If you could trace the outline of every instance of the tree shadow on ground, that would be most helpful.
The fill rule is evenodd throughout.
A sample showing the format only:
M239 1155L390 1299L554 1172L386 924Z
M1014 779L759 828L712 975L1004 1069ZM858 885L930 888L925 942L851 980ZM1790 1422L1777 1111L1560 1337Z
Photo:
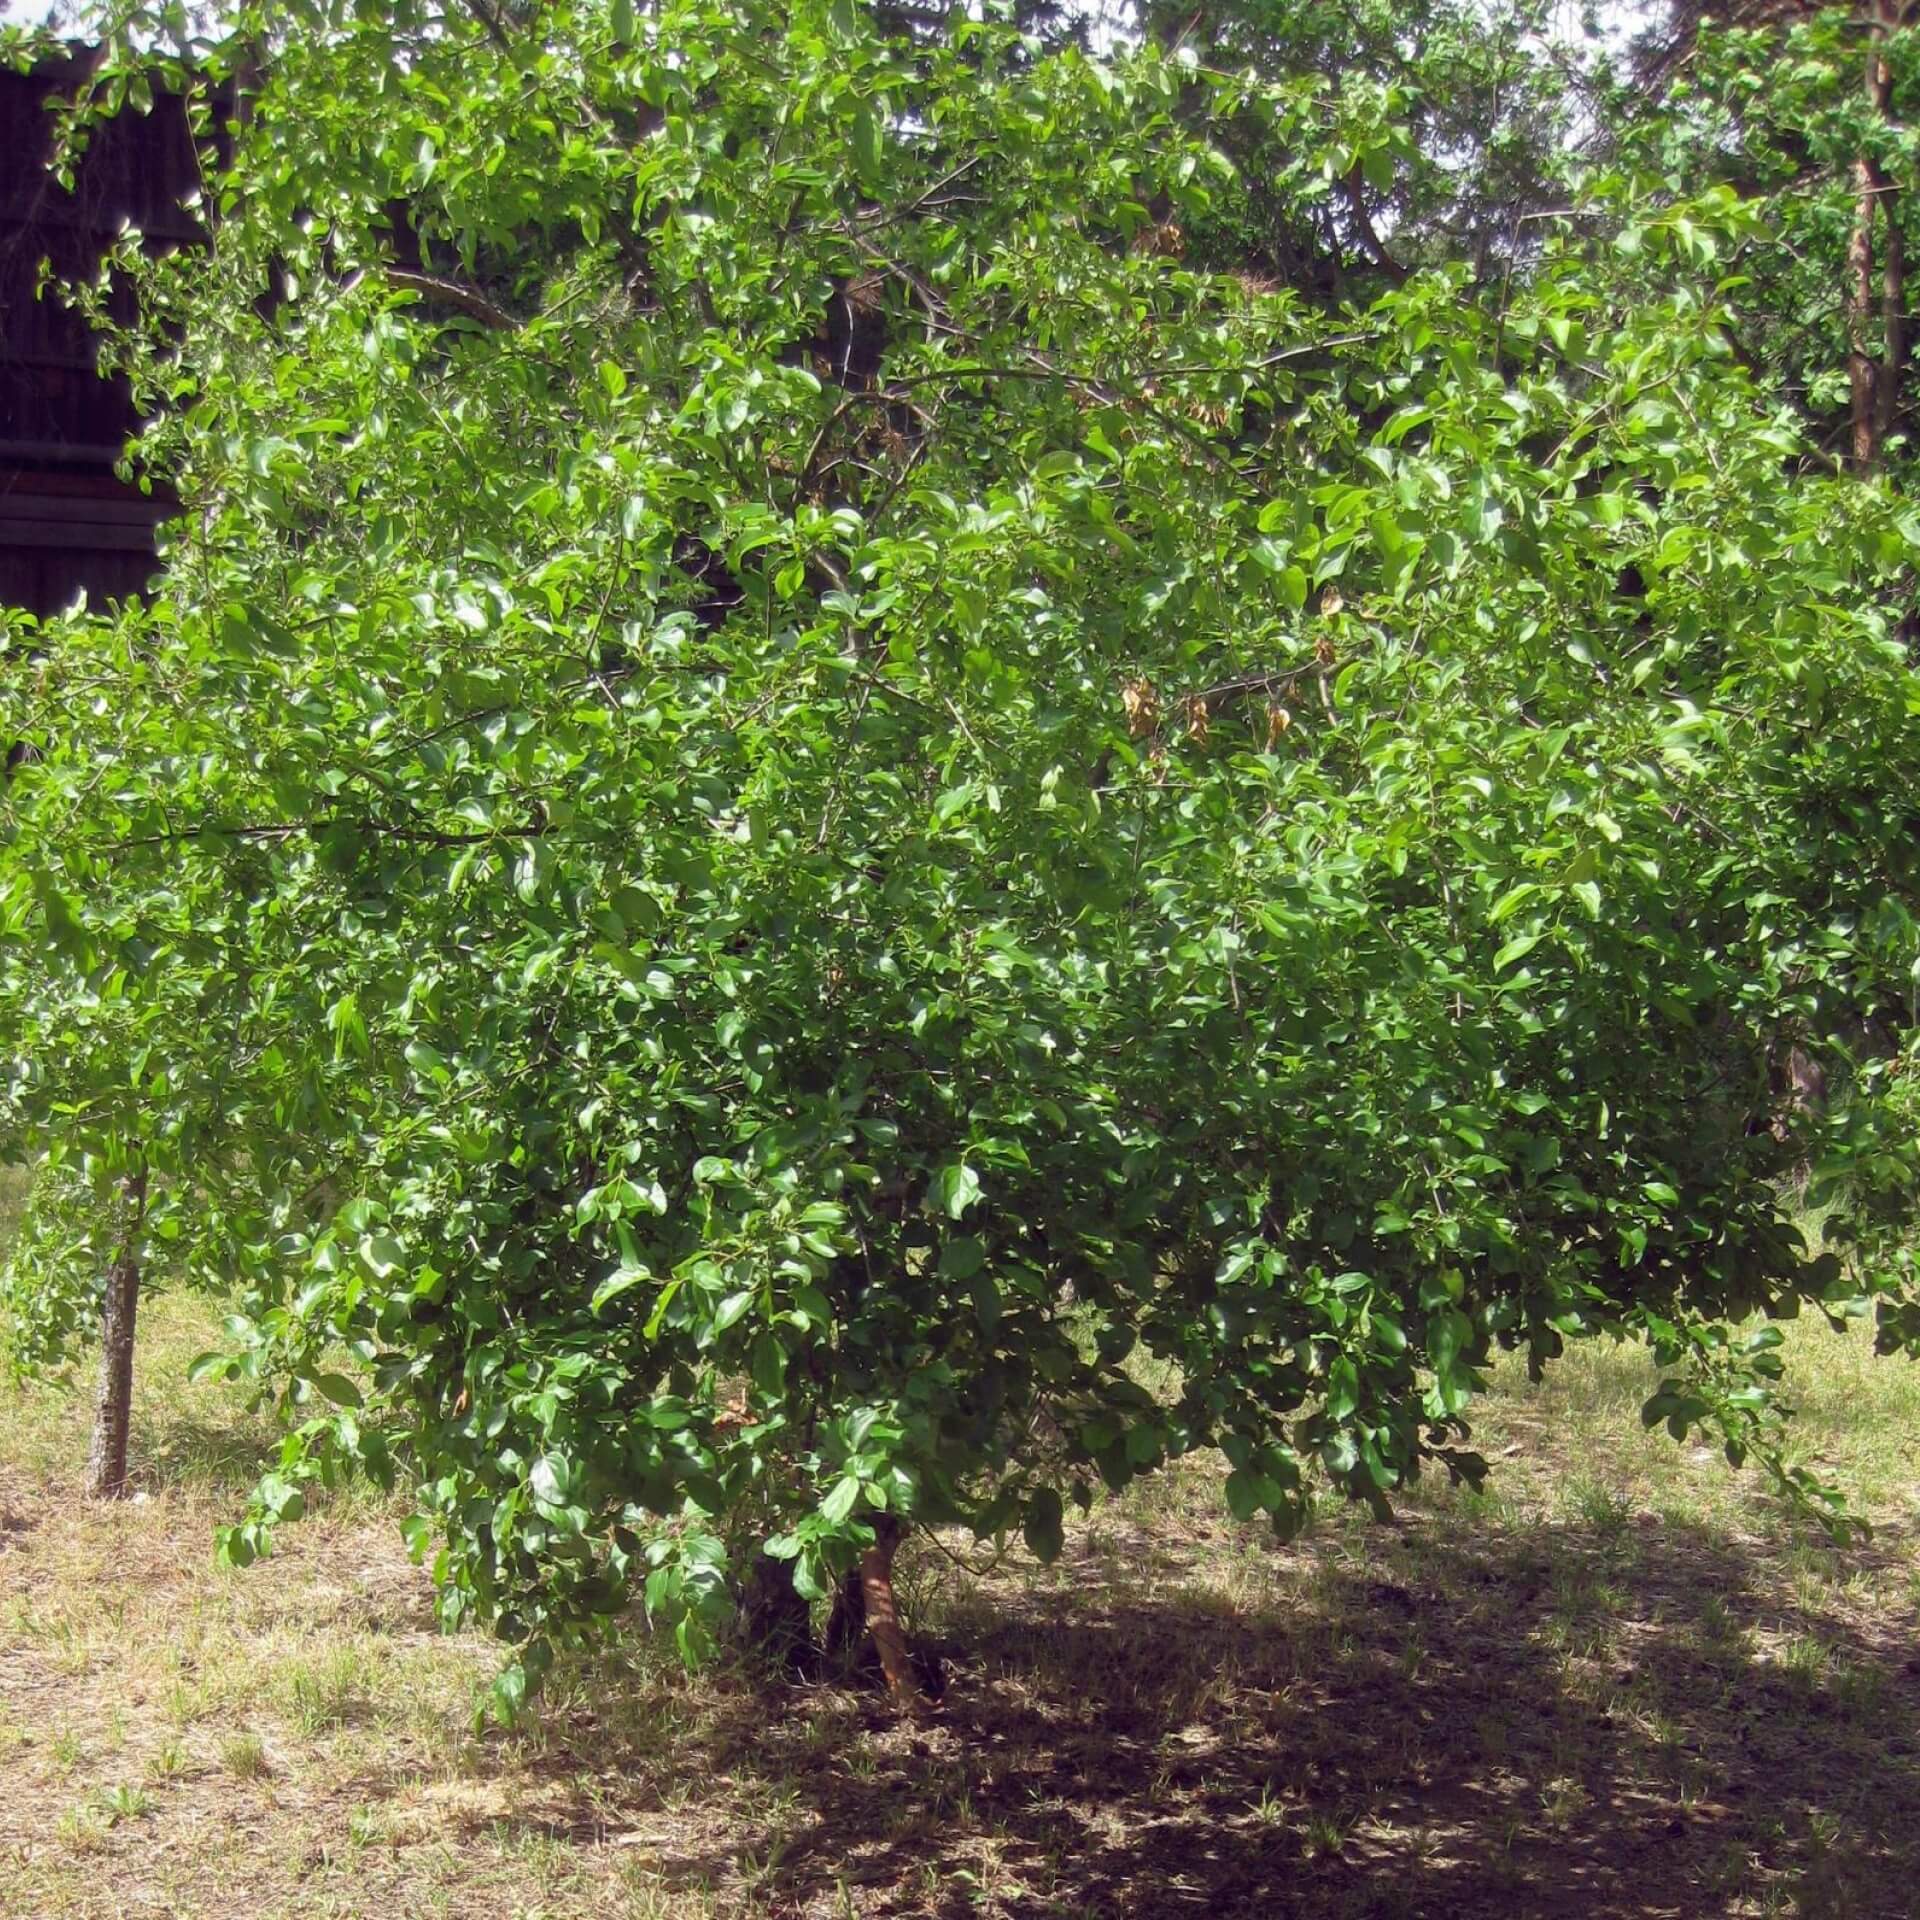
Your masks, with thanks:
M209 1419L171 1406L155 1410L138 1409L129 1449L132 1486L156 1492L179 1488L215 1495L242 1493L251 1488L279 1455L279 1436L262 1421L242 1414L230 1419Z
M1845 1585L1786 1575L1776 1546L1655 1521L1451 1530L1429 1514L1380 1539L1261 1555L1279 1577L1253 1600L1216 1577L1223 1558L1250 1561L1246 1537L1226 1529L1188 1543L1189 1582L1102 1578L1112 1559L1090 1550L1049 1590L983 1582L955 1601L947 1650L953 1683L941 1713L921 1727L895 1722L874 1699L844 1690L728 1691L704 1724L676 1729L671 1766L726 1785L741 1813L730 1830L692 1829L665 1813L659 1724L601 1696L595 1819L604 1836L611 1792L666 1889L701 1884L766 1915L1308 1916L1323 1920L1526 1920L1528 1916L1709 1920L1745 1913L1902 1920L1920 1910L1920 1670L1904 1620L1849 1615ZM553 1752L555 1770L580 1766L583 1740L567 1738Z

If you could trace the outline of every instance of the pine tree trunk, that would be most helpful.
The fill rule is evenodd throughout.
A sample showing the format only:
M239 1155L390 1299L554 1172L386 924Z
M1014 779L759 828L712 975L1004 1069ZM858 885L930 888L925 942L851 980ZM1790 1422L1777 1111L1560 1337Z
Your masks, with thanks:
M141 1275L137 1248L145 1210L147 1179L143 1168L123 1181L124 1224L118 1253L108 1273L103 1307L101 1369L85 1489L89 1498L118 1498L126 1489L136 1319Z

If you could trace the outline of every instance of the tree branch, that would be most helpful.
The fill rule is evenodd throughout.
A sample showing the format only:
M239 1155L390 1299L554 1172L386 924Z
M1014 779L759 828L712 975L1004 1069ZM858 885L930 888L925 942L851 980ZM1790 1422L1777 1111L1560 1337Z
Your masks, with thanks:
M378 821L335 818L276 823L210 824L113 841L108 851L119 852L134 848L205 839L244 839L283 840L303 834L345 829L368 836L411 842L441 848L465 847L494 841L539 838L548 832L550 823L543 817L535 821L493 830L453 833L435 829L407 827Z
M465 10L484 28L488 35L502 51L511 51L511 43L500 22L485 0L461 0Z
M1393 257L1378 234L1366 203L1360 167L1356 164L1346 175L1345 187L1355 229L1363 250L1373 262L1397 284L1408 277L1408 269Z
M391 266L385 269L385 278L393 287L445 302L494 330L515 331L521 323L476 290L459 283L414 270Z

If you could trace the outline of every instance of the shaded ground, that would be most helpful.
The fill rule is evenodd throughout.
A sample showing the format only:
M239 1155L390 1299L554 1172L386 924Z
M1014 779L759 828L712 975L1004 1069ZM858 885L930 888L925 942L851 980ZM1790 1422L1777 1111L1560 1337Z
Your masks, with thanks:
M1796 1915L1902 1920L1920 1911L1920 1640L1915 1634L1913 1378L1798 1334L1812 1372L1808 1432L1865 1491L1883 1524L1874 1543L1842 1554L1811 1544L1763 1506L1755 1483L1636 1427L1645 1367L1596 1354L1546 1391L1503 1380L1480 1437L1502 1459L1499 1499L1429 1492L1394 1529L1339 1516L1290 1549L1225 1519L1212 1470L1197 1465L1096 1510L1050 1572L1016 1559L976 1576L924 1549L906 1584L922 1627L947 1647L948 1703L928 1727L897 1725L875 1697L840 1689L753 1690L735 1675L686 1682L645 1649L566 1675L532 1734L472 1738L466 1716L493 1649L433 1632L424 1577L399 1551L390 1513L350 1500L288 1535L276 1560L239 1576L213 1571L206 1541L261 1441L213 1391L149 1388L142 1402L143 1502L91 1511L75 1499L83 1438L76 1408L0 1388L0 1914L27 1916L566 1916L1340 1916L1461 1920ZM188 1309L163 1308L146 1351L156 1381L198 1342Z

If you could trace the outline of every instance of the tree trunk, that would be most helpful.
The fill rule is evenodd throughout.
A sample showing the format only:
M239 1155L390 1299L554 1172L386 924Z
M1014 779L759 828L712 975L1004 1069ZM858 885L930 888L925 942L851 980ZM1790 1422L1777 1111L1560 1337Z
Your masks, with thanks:
M1879 197L1885 225L1882 259L1882 360L1876 389L1876 439L1882 446L1897 425L1904 374L1905 346L1903 241L1897 218L1896 190L1883 174L1877 175L1881 183Z
M926 1712L931 1704L921 1685L898 1617L891 1577L892 1563L904 1531L898 1522L876 1521L876 1540L861 1558L859 1569L861 1596L867 1629L879 1659L889 1694L896 1706L915 1714Z
M122 1181L124 1223L118 1253L108 1273L103 1307L101 1369L86 1483L87 1496L98 1499L120 1497L126 1488L136 1318L140 1285L139 1240L146 1204L147 1176L143 1168Z
M1878 463L1884 443L1897 420L1905 356L1903 245L1896 218L1897 189L1874 155L1862 152L1854 161L1855 217L1848 248L1847 305L1853 464L1857 472L1870 472ZM1899 8L1889 0L1879 0L1871 25L1873 38L1867 53L1864 84L1868 106L1883 122L1891 112L1891 69L1885 55L1884 36L1898 22ZM1881 335L1877 357L1871 337L1875 303L1874 229L1877 215L1883 227L1878 299Z
M860 1572L857 1566L843 1577L829 1609L824 1636L824 1651L828 1662L838 1665L850 1662L856 1643L865 1632L865 1611Z
M1852 430L1851 453L1856 472L1867 473L1877 464L1879 446L1878 423L1879 416L1878 369L1869 336L1874 297L1873 226L1875 203L1875 167L1864 155L1854 162L1855 218L1848 248L1848 365Z
M1876 453L1897 425L1905 360L1904 257L1897 189L1877 160L1870 163L1871 180L1883 230L1881 261L1881 360L1875 392L1875 429ZM1869 52L1867 91L1870 104L1881 121L1889 120L1892 112L1892 77L1884 46L1884 34L1899 24L1894 0L1882 0L1875 41Z
M848 1664L863 1631L874 1652L892 1700L902 1708L917 1715L930 1709L934 1700L910 1651L898 1617L891 1579L892 1561L906 1530L897 1519L883 1515L875 1520L876 1542L842 1581L828 1614L823 1647L829 1664ZM939 1687L937 1672L932 1686Z

